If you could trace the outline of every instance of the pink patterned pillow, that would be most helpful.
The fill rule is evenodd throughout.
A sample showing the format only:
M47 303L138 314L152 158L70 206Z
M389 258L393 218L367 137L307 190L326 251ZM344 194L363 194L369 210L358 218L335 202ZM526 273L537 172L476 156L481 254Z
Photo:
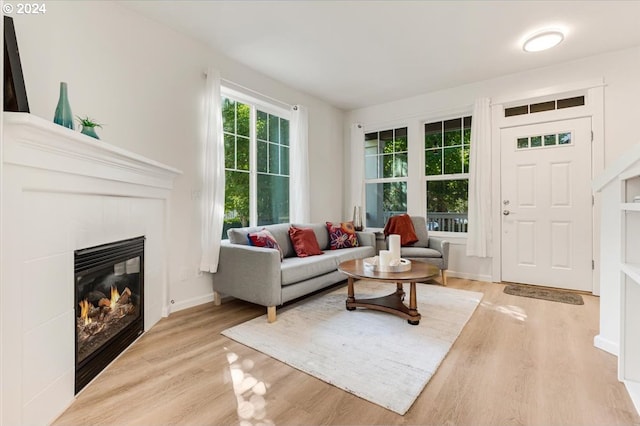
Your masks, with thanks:
M326 222L327 228L329 233L330 245L331 250L355 247L359 246L358 240L354 226L352 222L342 222L337 226L330 222Z
M283 252L276 240L274 236L266 229L264 228L260 231L248 234L249 245L260 247L275 249L279 250L281 262L283 258Z

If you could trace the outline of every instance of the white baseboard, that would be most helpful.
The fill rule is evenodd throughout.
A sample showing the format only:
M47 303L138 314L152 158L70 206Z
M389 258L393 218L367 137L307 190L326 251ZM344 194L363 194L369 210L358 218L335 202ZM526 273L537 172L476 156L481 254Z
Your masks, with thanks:
M611 354L618 356L619 352L619 347L618 343L612 341L604 338L600 335L596 335L594 338L594 346Z
M455 277L459 278L479 281L492 282L492 278L490 275L486 275L476 274L464 272L459 272L451 270L447 270L447 277Z
M213 296L213 292L207 294L193 298L177 302L173 304L169 305L169 309L170 313L175 312L197 306L206 303L213 302L214 298Z

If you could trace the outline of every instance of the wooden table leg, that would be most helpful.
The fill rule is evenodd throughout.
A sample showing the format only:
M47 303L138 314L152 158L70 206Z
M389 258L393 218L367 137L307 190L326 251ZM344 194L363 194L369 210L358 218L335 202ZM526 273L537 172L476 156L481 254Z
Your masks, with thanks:
M409 315L416 319L408 319L408 323L412 325L418 325L421 317L417 310L416 282L410 282L410 292L409 311Z
M403 283L401 282L397 282L397 287L396 294L398 294L400 296L401 300L404 300L404 297L405 293L403 287Z
M350 303L354 303L355 302L354 291L354 278L350 276L348 278L348 297L346 301L346 309L349 310L353 310L357 309L353 306L349 306Z

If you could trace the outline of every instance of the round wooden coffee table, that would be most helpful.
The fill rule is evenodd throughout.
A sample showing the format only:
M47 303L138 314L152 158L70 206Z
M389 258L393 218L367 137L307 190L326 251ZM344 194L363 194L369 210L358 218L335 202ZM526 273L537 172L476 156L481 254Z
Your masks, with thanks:
M365 266L363 259L356 259L342 262L337 269L348 276L348 296L346 303L346 310L354 310L358 307L367 308L392 313L408 320L410 325L418 325L421 317L417 310L416 287L416 282L424 282L439 274L439 269L435 266L420 262L413 261L411 270L400 272L376 272ZM396 283L396 291L386 296L368 299L356 299L354 293L354 280L365 279L383 282ZM404 282L410 282L410 294L408 307L403 301L405 294L403 287Z

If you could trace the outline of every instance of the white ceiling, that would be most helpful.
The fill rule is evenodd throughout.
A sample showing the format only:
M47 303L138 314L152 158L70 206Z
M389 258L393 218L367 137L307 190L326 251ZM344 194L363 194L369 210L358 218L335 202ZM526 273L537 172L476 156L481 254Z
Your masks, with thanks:
M640 1L527 1L521 0L499 1L242 1L127 1L122 4L204 42L233 59L288 85L321 98L340 108L353 109L385 102L601 53L640 45ZM548 25L566 29L565 41L550 52L524 53L520 44L526 35Z

